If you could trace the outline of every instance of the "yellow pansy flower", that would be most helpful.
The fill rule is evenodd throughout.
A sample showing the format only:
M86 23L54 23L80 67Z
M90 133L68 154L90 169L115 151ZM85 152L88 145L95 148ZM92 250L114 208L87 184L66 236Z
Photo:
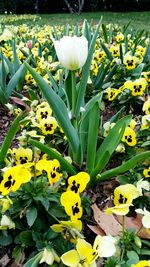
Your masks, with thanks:
M110 87L106 89L106 91L108 95L108 100L111 101L115 99L120 92L120 90L119 89L111 88Z
M35 81L34 80L31 74L27 74L25 77L25 80L27 84L31 84Z
M144 169L143 173L144 177L149 178L150 176L150 167L146 169Z
M119 43L123 41L124 41L124 35L121 33L117 34L117 36L115 38L117 43Z
M135 127L137 123L136 122L134 119L131 119L129 126L130 128L134 130Z
M120 49L119 45L113 45L110 47L110 51L112 55L112 56L117 57L121 56L120 55Z
M58 170L60 166L60 164L58 160L54 159L55 160L51 160L41 159L43 160L39 160L36 165L36 169L40 171L46 171L47 173L48 178L51 185L53 185L61 178L62 174L58 172Z
M117 206L115 205L126 204L132 204L132 201L136 198L140 196L140 194L136 186L135 186L131 184L124 184L126 185L121 185L115 188L114 193L114 205Z
M131 90L132 88L132 84L134 83L130 80L129 80L125 82L122 88L122 90L127 89Z
M37 120L40 121L43 119L47 119L50 115L51 117L52 112L51 108L49 106L45 106L47 107L39 108L37 109L36 116Z
M44 135L53 134L55 130L58 126L58 124L55 118L50 116L46 119L44 119L40 121L39 126L39 127Z
M89 182L90 178L89 174L84 172L79 172L78 174L73 176L69 177L68 182L68 186L67 190L70 190L76 193L80 193L83 192L83 191L86 187L87 183Z
M150 115L150 96L147 101L144 103L143 107L143 111L144 111L146 115Z
M143 261L139 261L138 263L131 265L131 267L150 267L150 260L146 261L148 260L141 260Z
M69 230L76 229L77 231L81 231L82 229L82 222L79 220L75 220L77 221L60 221L60 223L59 224L55 224L51 226L51 229L56 232L60 232L65 231L68 229Z
M94 56L94 57L99 63L106 57L106 53L104 51L100 51L96 50Z
M143 57L145 55L146 49L146 48L140 45L139 44L136 48L136 52L139 52Z
M3 213L7 211L9 208L11 204L13 204L12 200L7 196L6 198L2 198L4 197L0 198L0 206L2 206L2 211Z
M96 266L95 261L98 256L98 254L95 249L92 248L91 244L90 244L83 239L80 239L80 237L77 241L76 250L74 249L67 252L62 255L61 258L62 262L66 265L72 267L89 267Z
M140 196L140 192L139 191L134 185L130 184L125 184L127 185L122 185L115 188L114 193L114 205L116 206L108 208L105 210L106 214L111 214L113 213L119 215L126 215L129 211L129 207L132 206L132 203L134 199Z
M136 139L136 134L133 129L129 128L131 127L126 127L125 130L124 134L122 138L122 142L126 142L129 146L135 146L137 142Z
M73 243L77 243L77 239L79 238L83 238L82 234L80 233L82 229L82 222L80 220L76 220L74 221L60 221L60 223L59 224L55 224L51 226L51 229L56 232L59 233L61 233L62 232L65 239L66 239Z
M148 83L149 81L150 83L150 71L146 72L143 72L142 74Z
M81 205L81 199L79 195L71 191L67 191L67 192L62 193L60 200L61 204L63 205L67 214L67 215L71 217L71 221L75 221L80 218L81 218L83 211Z
M94 76L97 76L98 72L98 65L96 61L94 60L92 60L91 66L91 70Z
M17 165L20 164L24 164L32 161L33 152L32 151L30 148L26 148L20 147L17 149L13 149L14 157L15 155L15 160Z
M141 128L143 130L148 129L150 126L150 114L148 115L146 115L142 117L142 121Z
M126 54L124 58L123 62L126 68L130 70L135 68L137 65L138 61L137 57L129 55L130 54Z
M139 96L143 95L144 92L147 86L147 83L145 78L140 78L138 79L133 82L132 81L132 85L131 92L133 96Z
M4 174L3 179L0 185L0 191L2 194L3 195L7 195L11 191L15 192L16 191L19 189L22 183L26 183L30 180L32 176L31 173L25 165L19 165L12 167L6 170Z
M124 215L128 214L130 206L132 205L130 204L119 204L121 205L117 205L113 207L107 208L105 211L106 214L112 214L113 213L117 215Z

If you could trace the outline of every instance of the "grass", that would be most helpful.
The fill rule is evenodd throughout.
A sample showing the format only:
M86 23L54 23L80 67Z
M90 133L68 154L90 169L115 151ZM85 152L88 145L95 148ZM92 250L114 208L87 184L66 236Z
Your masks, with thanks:
M65 24L73 24L78 23L86 19L89 21L93 20L94 22L98 22L101 16L103 16L103 23L109 23L118 24L122 26L128 24L129 20L131 22L130 26L134 29L144 30L150 33L150 12L123 12L125 13L119 12L95 12L83 13L81 15L63 14L44 14L40 15L42 19L37 22L40 24L60 25ZM18 15L18 18L16 22L13 23L16 24L21 24L26 22L32 24L32 20L28 20L22 19ZM2 17L3 16L0 16L0 21ZM8 17L10 17L9 14Z
M42 23L54 25L59 24L75 24L73 23L84 21L82 20L86 19L90 21L92 18L94 22L98 22L101 16L103 16L103 22L106 23L116 23L122 26L127 24L130 20L131 22L130 26L134 29L145 30L150 33L150 12L129 12L125 13L119 12L120 13L112 12L94 12L96 13L90 12L92 13L82 13L81 15L61 14L53 14L41 15L42 19Z

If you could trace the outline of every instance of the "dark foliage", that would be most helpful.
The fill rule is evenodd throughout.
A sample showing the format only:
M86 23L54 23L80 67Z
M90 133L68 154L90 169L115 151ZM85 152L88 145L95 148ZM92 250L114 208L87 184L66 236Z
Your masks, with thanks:
M7 13L13 12L14 13L20 14L27 13L60 13L69 12L64 0L4 0L0 0L0 13L7 11ZM85 0L83 11L88 12L93 11L91 12L98 11L146 11L150 10L150 1L148 0L121 0L123 1L117 0ZM69 1L71 5L75 5L75 3L79 1L71 0L67 0Z

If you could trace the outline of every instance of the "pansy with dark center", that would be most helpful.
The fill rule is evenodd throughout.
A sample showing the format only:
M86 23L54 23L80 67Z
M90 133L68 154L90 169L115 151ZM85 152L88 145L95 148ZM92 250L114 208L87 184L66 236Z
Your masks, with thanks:
M69 177L68 182L68 186L67 190L71 190L72 192L79 193L83 192L83 191L86 187L87 183L89 182L90 178L89 174L85 172L79 172L78 174L73 176Z
M67 215L71 217L71 221L75 221L81 218L82 214L81 200L80 196L72 191L69 190L69 191L62 193L60 200L61 203L64 207L67 214Z
M32 161L33 153L31 149L30 148L26 148L20 147L16 149L14 149L15 155L14 153L15 159L15 161L16 165L20 164L24 164Z
M58 125L56 119L53 117L50 116L45 119L42 119L39 124L39 127L44 135L53 134Z
M0 193L1 191L2 195L6 195L9 194L10 191L17 191L21 185L22 184L28 182L31 178L31 172L29 171L29 167L31 166L26 166L26 164L22 164L15 166L11 167L5 171L3 178L3 179L0 184Z
M125 130L124 134L122 138L122 141L125 142L130 146L135 146L137 142L136 139L136 134L134 130L130 127L126 127Z

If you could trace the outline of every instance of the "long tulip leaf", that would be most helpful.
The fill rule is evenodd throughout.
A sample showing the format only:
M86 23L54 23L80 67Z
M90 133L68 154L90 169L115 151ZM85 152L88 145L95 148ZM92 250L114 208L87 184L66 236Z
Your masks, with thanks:
M65 159L62 155L55 150L45 145L40 143L39 141L31 139L29 139L29 143L34 146L38 148L43 152L50 156L53 159L57 159L60 163L61 167L66 171L72 175L75 175L77 172L77 170L66 160Z
M6 156L8 150L13 139L19 128L19 123L23 117L23 115L21 115L17 117L11 125L11 127L10 127L8 132L2 144L0 152L0 167L4 162L4 160Z
M137 164L147 159L148 158L150 158L150 151L146 151L146 152L141 153L135 156L124 163L122 165L107 171L106 171L102 173L101 174L97 180L97 181L101 181L109 179L112 177L113 177L126 172L127 171L134 168Z
M129 123L131 119L131 116L129 115L119 120L116 124L110 131L108 135L104 140L97 152L96 159L95 170L94 168L91 174L91 177L93 177L102 171L108 162L112 154L115 150L117 146L120 142L124 132L125 128ZM106 153L107 150L109 154L109 157L104 158L104 154ZM101 168L99 168L99 166L102 161L103 158L103 164L101 164Z
M96 153L97 141L98 134L99 120L100 116L99 111L100 111L98 102L96 102L90 112L89 117L88 137L87 144L87 166L88 172L92 172L90 171L94 168L95 162Z
M65 104L61 98L52 90L46 81L29 66L29 64L25 63L24 63L27 68L32 75L35 80L37 84L41 90L45 98L48 102L53 111L60 126L63 130L68 140L73 151L74 152L76 153L78 151L79 147L79 139L77 133L75 129L71 123L69 118L67 108Z
M88 78L91 64L92 59L95 45L97 36L98 36L100 24L102 19L101 19L94 34L90 44L89 51L88 55L87 60L82 70L82 75L80 83L78 90L78 94L76 104L75 115L78 116L80 109L81 105L83 102L86 89L87 83Z

